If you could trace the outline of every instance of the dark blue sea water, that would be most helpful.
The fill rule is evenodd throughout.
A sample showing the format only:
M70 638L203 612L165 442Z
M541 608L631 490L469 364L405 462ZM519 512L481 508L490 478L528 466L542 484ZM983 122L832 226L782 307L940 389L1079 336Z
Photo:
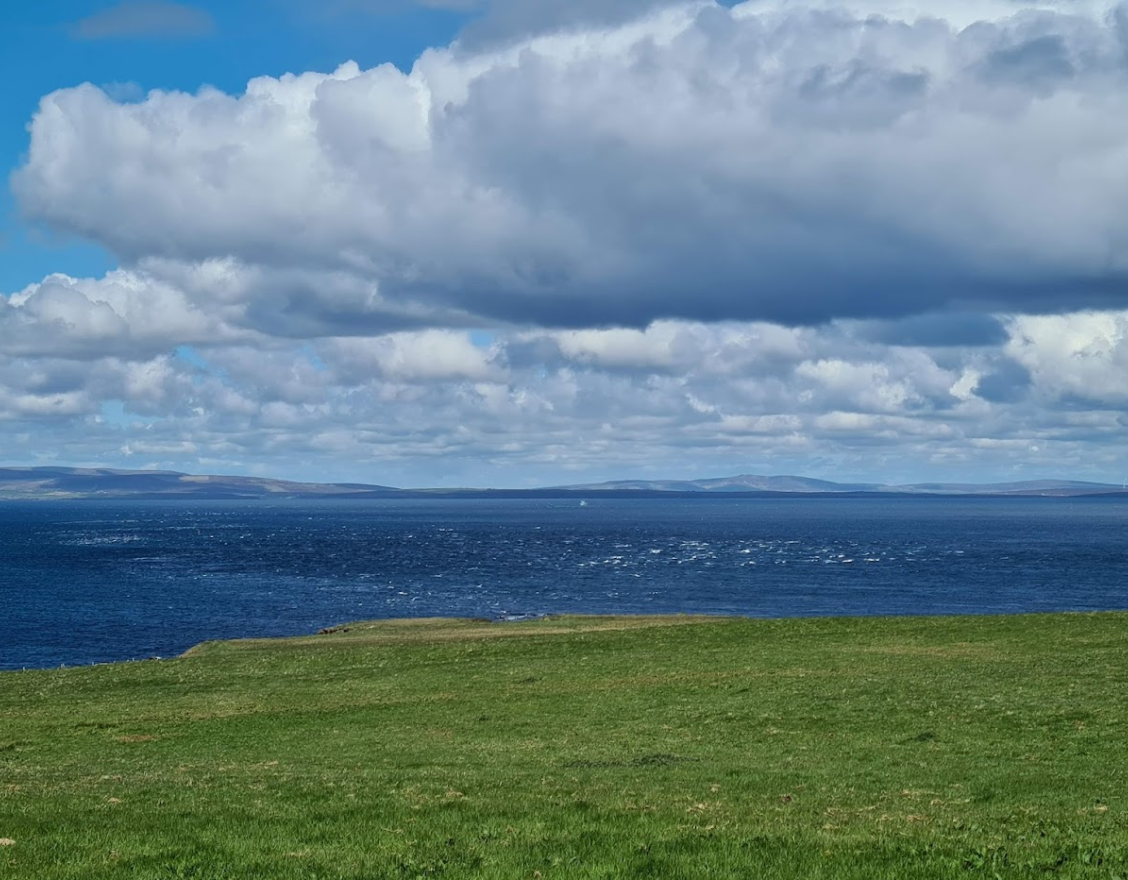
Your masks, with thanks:
M0 668L47 667L176 654L205 639L309 633L325 626L355 619L442 615L498 618L559 612L678 612L764 616L990 613L1128 608L1128 501L1121 499L882 497L795 497L761 499L705 498L592 499L587 506L563 500L432 500L340 502L92 502L0 504Z

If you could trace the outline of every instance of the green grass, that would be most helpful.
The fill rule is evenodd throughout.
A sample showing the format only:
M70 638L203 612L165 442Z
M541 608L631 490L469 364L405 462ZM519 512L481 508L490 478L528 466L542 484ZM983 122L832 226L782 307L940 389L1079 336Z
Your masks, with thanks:
M207 643L180 659L0 675L0 878L439 877L647 878L718 877L807 878L1128 877L1128 614L976 618L755 620L682 618L563 618L507 625L453 620L364 624L314 638Z

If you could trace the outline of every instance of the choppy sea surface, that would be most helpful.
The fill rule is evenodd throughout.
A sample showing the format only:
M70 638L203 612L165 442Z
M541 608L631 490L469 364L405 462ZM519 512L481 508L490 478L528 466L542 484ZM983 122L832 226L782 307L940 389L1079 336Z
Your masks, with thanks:
M549 500L444 499L347 502L89 502L0 504L0 668L46 667L174 655L205 639L302 634L352 619L428 616L522 617L551 613L689 613L764 616L957 614L1128 609L1128 501L1116 498L782 497L710 498Z

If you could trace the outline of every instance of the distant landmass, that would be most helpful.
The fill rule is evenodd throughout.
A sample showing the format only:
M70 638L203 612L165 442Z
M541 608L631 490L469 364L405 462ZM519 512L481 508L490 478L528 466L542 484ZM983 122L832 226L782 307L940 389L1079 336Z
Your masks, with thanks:
M1127 487L1101 483L1063 480L1045 480L980 484L958 483L924 483L901 485L866 483L840 483L798 476L743 475L701 480L629 480L528 489L410 489L355 483L314 483L241 476L197 475L168 471L54 467L0 467L0 499L213 499L347 498L472 497L565 497L592 496L637 497L647 495L692 494L747 495L875 493L933 495L1076 496L1128 494Z
M741 475L730 477L684 481L617 481L561 487L573 491L594 492L612 490L693 493L740 493L757 492L780 493L875 493L965 495L1051 495L1068 496L1119 493L1128 494L1128 487L1092 482L1060 480L1044 480L981 484L967 483L926 483L908 484L842 483L791 475L776 476Z
M169 471L70 468L66 467L0 467L0 499L167 498L236 499L303 497L363 497L398 492L390 487L353 484L319 484L240 476L194 475Z

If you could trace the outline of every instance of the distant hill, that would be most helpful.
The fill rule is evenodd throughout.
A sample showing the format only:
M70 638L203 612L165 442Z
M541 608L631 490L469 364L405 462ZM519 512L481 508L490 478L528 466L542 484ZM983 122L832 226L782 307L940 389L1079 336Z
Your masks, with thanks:
M775 493L874 493L953 495L1008 495L1073 496L1116 493L1128 494L1128 490L1121 486L1083 481L1047 480L978 484L960 483L928 483L893 485L866 483L842 483L789 475L777 476L739 475L730 477L684 481L615 481L559 487L574 492L612 492L637 491L641 492L744 493L754 492Z
M894 487L893 491L902 491L935 494L1057 495L1067 496L1072 495L1106 494L1113 493L1128 494L1128 490L1123 486L1081 481L1036 480L1004 483L982 484L950 483L925 483Z
M245 499L292 497L324 498L335 497L367 497L398 492L388 487L358 484L326 484L295 482L256 477L197 475L166 471L67 468L63 467L0 467L0 499L152 498Z
M796 476L737 475L739 476L683 481L644 481L640 480L616 481L560 487L578 491L632 490L674 492L777 492L800 493L853 492L881 491L881 487L876 484L846 484Z
M238 499L299 498L303 499L417 497L570 497L599 494L629 498L652 494L814 494L881 493L945 495L1077 496L1119 493L1128 495L1128 490L1120 486L1092 482L1044 480L988 484L942 483L887 485L868 483L842 483L789 475L774 476L748 475L696 480L629 480L534 489L407 489L356 483L314 483L241 476L195 475L171 471L52 467L0 467L0 500L31 499Z

